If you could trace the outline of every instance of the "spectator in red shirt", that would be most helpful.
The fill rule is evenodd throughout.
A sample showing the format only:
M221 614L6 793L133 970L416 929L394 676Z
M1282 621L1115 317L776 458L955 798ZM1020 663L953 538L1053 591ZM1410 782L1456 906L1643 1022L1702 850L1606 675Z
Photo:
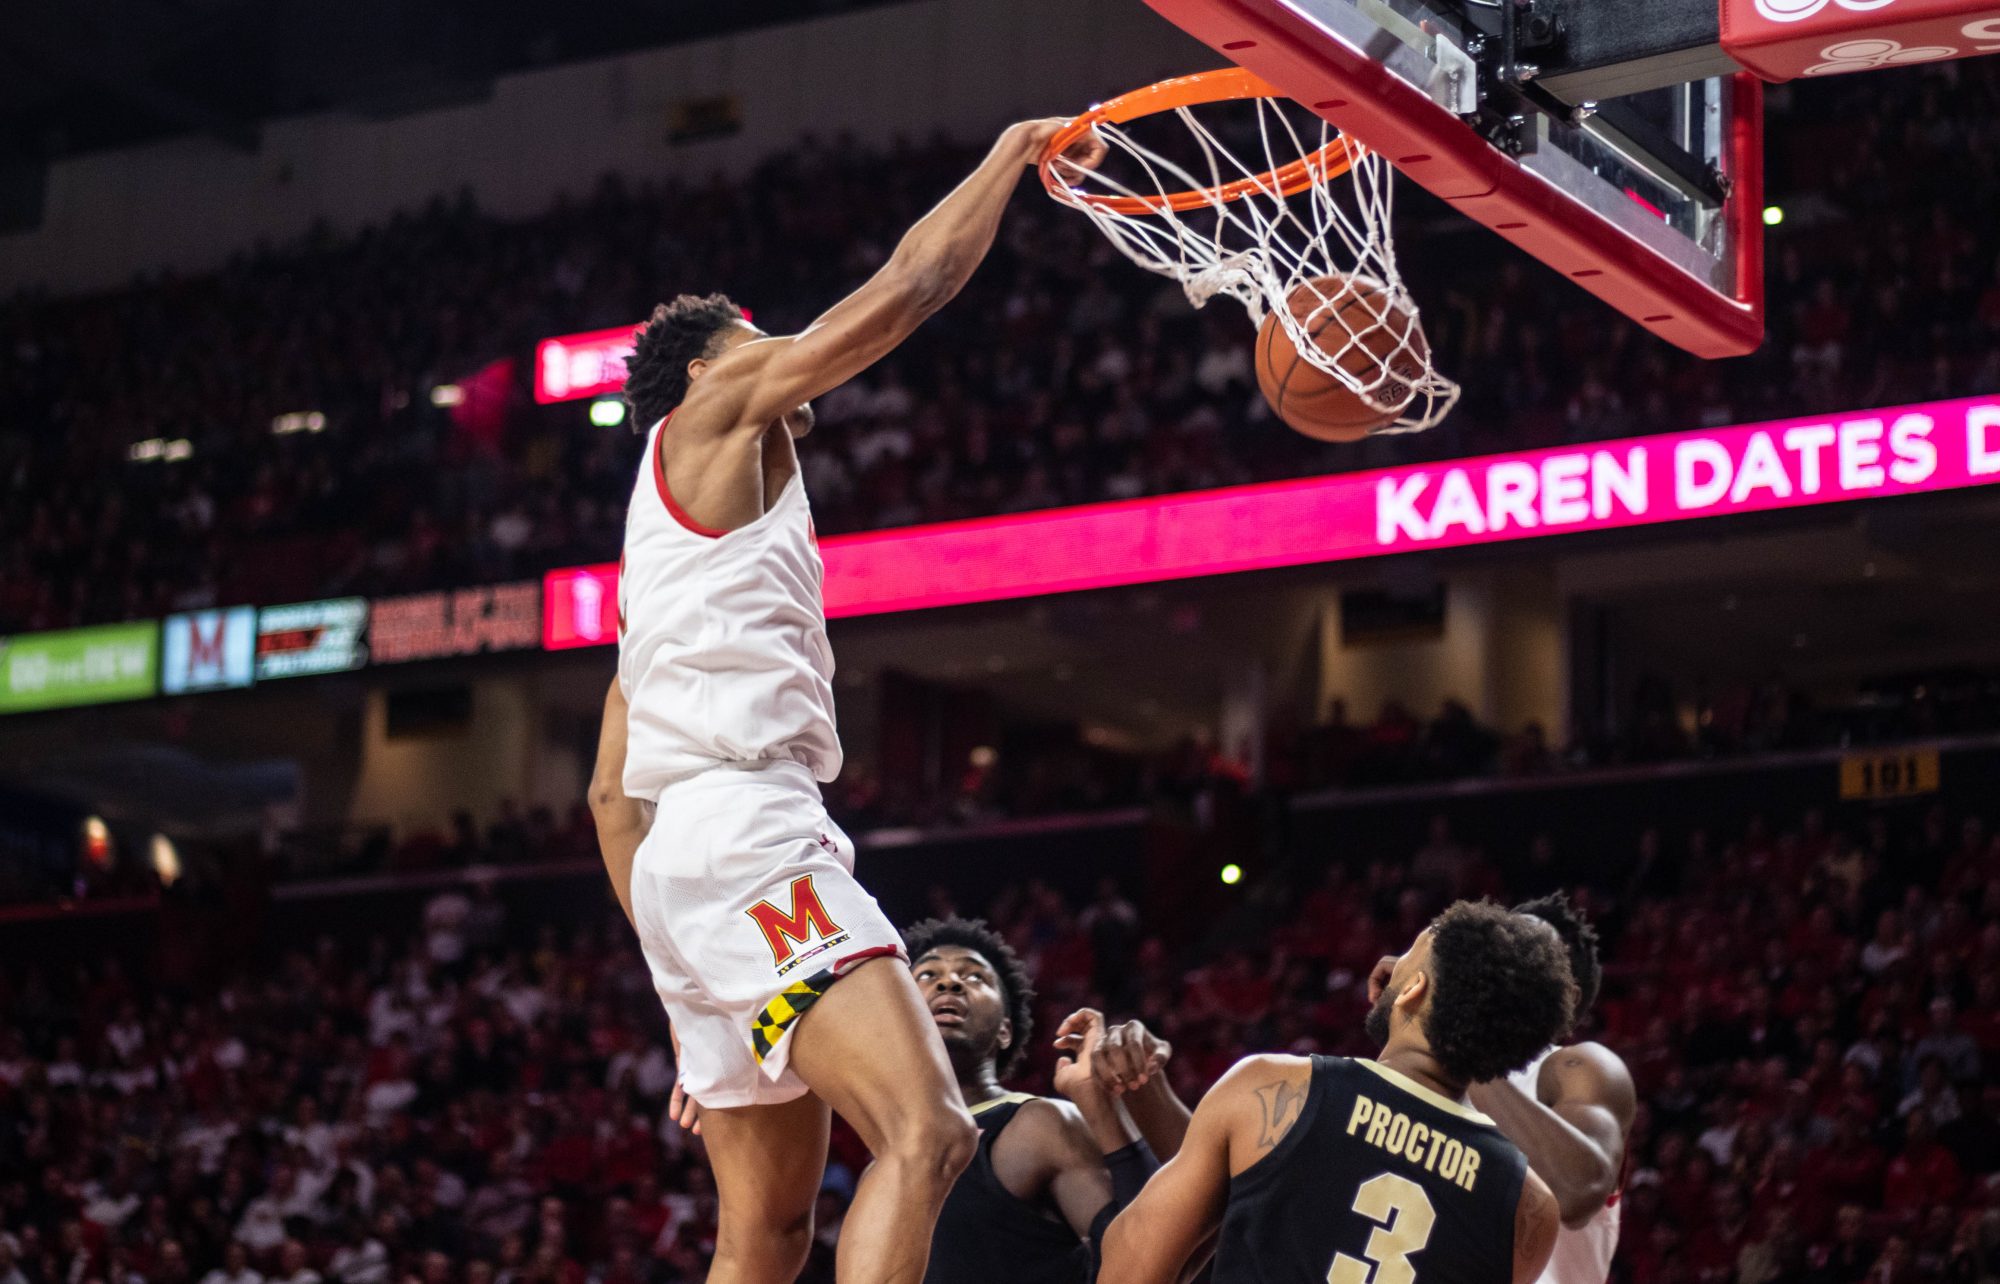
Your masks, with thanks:
M658 1179L651 1172L640 1176L634 1184L631 1202L631 1221L633 1232L640 1242L649 1246L655 1244L672 1214L662 1196Z
M608 1117L597 1126L602 1139L599 1173L599 1180L603 1185L615 1188L630 1188L657 1167L659 1146L649 1122L632 1111L629 1098L619 1094L611 1099Z
M1717 1186L1711 1198L1711 1216L1701 1222L1689 1240L1689 1259L1703 1284L1726 1284L1734 1279L1738 1257L1752 1239L1749 1196L1742 1184L1732 1181Z
M1889 1162L1884 1174L1883 1203L1885 1209L1907 1220L1920 1215L1930 1205L1951 1203L1957 1199L1964 1185L1962 1170L1949 1150L1937 1141L1935 1128L1926 1111L1914 1111L1905 1120L1905 1144L1902 1152Z
M1808 1154L1803 1163L1803 1172L1817 1187L1823 1199L1832 1202L1849 1202L1873 1207L1879 1199L1886 1160L1882 1150L1870 1140L1862 1116L1854 1110L1844 1110L1838 1118L1832 1143Z

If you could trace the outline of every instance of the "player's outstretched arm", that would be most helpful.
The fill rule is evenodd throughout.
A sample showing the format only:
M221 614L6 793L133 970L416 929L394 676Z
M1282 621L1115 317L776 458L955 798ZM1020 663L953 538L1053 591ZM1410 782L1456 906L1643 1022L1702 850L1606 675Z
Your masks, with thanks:
M1099 1284L1174 1284L1192 1277L1206 1261L1208 1247L1220 1228L1237 1150L1250 1164L1271 1151L1297 1121L1310 1091L1311 1062L1295 1057L1262 1054L1238 1062L1202 1099L1193 1114L1179 1152L1151 1180L1136 1200L1113 1222L1106 1236Z
M1624 1162L1625 1140L1636 1110L1636 1094L1627 1066L1613 1053L1597 1043L1583 1043L1559 1049L1542 1065L1539 1101L1503 1079L1474 1085L1469 1095L1474 1105L1492 1117L1506 1136L1520 1148L1533 1170L1545 1179L1559 1206L1563 1225L1580 1227L1599 1211L1617 1188Z
M627 703L619 683L614 677L607 692L596 761L587 794L604 862L614 891L629 922L633 920L631 880L634 857L650 825L643 803L626 795L623 786L627 736Z
M893 253L872 278L798 334L758 339L744 343L718 358L688 394L686 418L724 430L732 428L759 432L802 404L845 383L886 355L960 291L991 247L1000 219L1025 167L1035 165L1065 119L1046 119L1017 123L1004 131L984 161L953 192L909 229ZM1090 168L1103 158L1103 143L1088 134L1069 154L1074 163Z

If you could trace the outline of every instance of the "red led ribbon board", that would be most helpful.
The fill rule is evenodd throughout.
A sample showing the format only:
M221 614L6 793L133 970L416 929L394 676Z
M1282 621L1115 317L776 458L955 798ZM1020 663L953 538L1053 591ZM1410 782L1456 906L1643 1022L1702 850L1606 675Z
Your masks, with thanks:
M858 616L1557 535L2000 484L2000 395L1462 459L822 539L827 617ZM545 579L543 645L552 651L617 641L617 564L552 571Z
M533 581L375 599L371 605L370 652L372 663L396 663L531 648L539 641L542 606L539 586Z

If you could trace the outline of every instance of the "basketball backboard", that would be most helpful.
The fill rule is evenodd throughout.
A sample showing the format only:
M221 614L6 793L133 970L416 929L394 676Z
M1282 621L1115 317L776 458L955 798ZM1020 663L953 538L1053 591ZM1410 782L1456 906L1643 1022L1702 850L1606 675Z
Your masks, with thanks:
M1757 348L1763 333L1762 81L1821 76L2000 52L2000 0L1146 0L1155 10L1390 160L1401 172L1583 286L1661 337L1703 357L1737 356Z
M1613 87L1639 89L1619 98L1565 100L1539 82L1570 35L1559 11L1514 0L1147 0L1155 9L1390 160L1403 174L1592 291L1660 336L1702 356L1718 357L1751 352L1762 337L1761 86L1749 74L1714 75L1700 50L1660 50L1650 73Z

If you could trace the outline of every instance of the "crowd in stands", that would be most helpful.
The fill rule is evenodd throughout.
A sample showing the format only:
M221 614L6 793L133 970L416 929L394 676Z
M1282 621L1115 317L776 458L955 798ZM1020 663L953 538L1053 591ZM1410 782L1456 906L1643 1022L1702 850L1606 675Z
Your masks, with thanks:
M256 249L212 275L150 278L109 296L0 301L0 633L154 616L204 604L276 602L503 580L616 555L638 444L624 428L592 428L577 405L537 408L526 397L528 355L541 337L632 322L675 291L727 289L773 331L799 325L880 264L902 230L972 162L977 148L939 142L877 150L838 139L805 141L741 180L612 180L525 223L494 219L463 197L350 234L322 230L291 246ZM997 249L964 294L896 357L825 400L806 464L822 533L1012 511L1438 456L1953 395L2000 386L2000 65L1990 59L1782 88L1771 93L1771 194L1786 212L1770 243L1771 337L1755 357L1704 364L1656 342L1568 284L1424 199L1405 200L1404 264L1441 363L1468 391L1453 419L1429 434L1339 449L1309 442L1272 421L1252 387L1249 325L1228 303L1195 312L1174 285L1127 265L1089 224L1025 183ZM452 382L465 396L457 407L433 406L432 389Z
M1160 806L1207 811L1221 801L1280 799L1308 791L1583 773L1597 768L1903 741L2000 730L2000 682L1962 678L1920 682L1838 710L1815 709L1802 696L1775 684L1729 691L1697 703L1688 730L1665 688L1649 683L1628 726L1616 734L1574 737L1569 744L1555 743L1538 723L1509 734L1480 723L1463 703L1448 699L1431 717L1420 718L1396 701L1385 702L1372 722L1354 721L1338 700L1316 726L1273 728L1261 753L1194 734L1152 754L1119 753L1085 743L981 746L935 782L887 775L854 758L824 790L833 815L853 833L910 826L945 830L1048 815ZM468 811L398 835L387 829L294 834L280 840L276 873L285 879L363 872L413 873L481 864L505 865L594 859L596 835L581 802L564 814L505 801L483 828Z
M1622 1197L1622 1284L1979 1284L2000 1270L2000 833L1940 808L1735 823L1729 832L1632 830L1633 853L1569 853L1577 878L1536 839L1537 859L1494 859L1439 817L1420 850L1360 856L1250 885L1205 942L1162 939L1109 880L1082 904L1039 882L1012 887L983 908L1031 964L1042 1030L1082 1004L1141 1016L1174 1044L1170 1073L1190 1101L1248 1049L1364 1053L1365 978L1376 957L1399 948L1451 897L1536 895L1564 882L1605 933L1606 990L1579 1033L1609 1044L1631 1067L1641 1094ZM170 992L113 958L61 972L33 966L0 971L0 1284L675 1284L702 1279L713 1244L715 1196L699 1143L664 1116L674 1068L662 1017L622 918L552 925L487 886L440 890L420 912L366 939L289 939L220 982ZM837 1130L808 1280L826 1281L844 1204L866 1154ZM1022 1087L1046 1089L1052 1053L1041 1040ZM959 908L937 888L931 911Z
M1319 722L1307 727L1275 723L1258 754L1244 744L1220 744L1205 734L1187 736L1165 750L1140 756L1114 753L1083 743L975 750L961 773L927 788L922 781L883 779L863 762L851 761L827 791L837 815L856 830L888 825L953 826L1026 816L1151 804L1215 793L1288 795L1303 791L1558 775L1613 767L1923 740L2000 731L2000 680L1960 673L1885 684L1839 705L1820 704L1776 681L1679 694L1660 678L1638 682L1627 714L1615 728L1575 728L1564 738L1535 722L1513 730L1484 725L1463 702L1449 698L1425 717L1394 700L1382 701L1371 722L1353 718L1345 701L1333 700Z

